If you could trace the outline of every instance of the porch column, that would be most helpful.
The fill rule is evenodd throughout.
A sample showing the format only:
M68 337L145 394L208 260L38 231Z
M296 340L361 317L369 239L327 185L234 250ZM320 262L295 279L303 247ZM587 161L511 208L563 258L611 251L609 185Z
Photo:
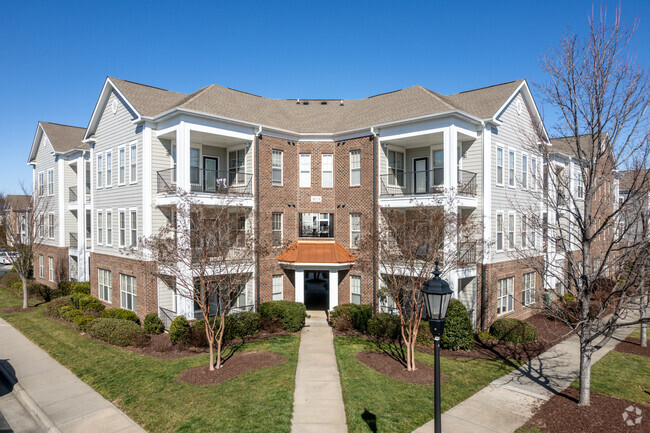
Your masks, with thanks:
M444 185L447 190L456 191L458 184L458 154L457 150L458 142L458 136L456 127L452 125L443 132L444 160Z
M189 128L185 122L181 122L176 130L176 157L177 161L176 178L177 187L182 190L188 192L191 190L190 183L190 132Z
M177 264L181 278L177 282L176 286L179 293L184 296L178 295L177 304L177 314L184 315L188 319L194 319L194 304L191 298L194 288L194 283L192 271L189 265L190 261L191 249L190 228L191 224L190 217L190 207L187 202L181 201L177 206L176 218L177 248L180 253L187 256L180 258Z
M445 186L446 192L444 202L444 209L446 214L450 216L450 224L445 228L444 251L444 262L446 267L454 272L457 267L458 241L457 228L457 216L458 212L456 198L455 198L458 188L457 136L457 128L452 124L444 133L444 170ZM452 288L457 285L454 278L448 278L449 283Z
M89 281L90 272L87 268L87 262L85 246L85 211L86 207L85 194L85 153L77 159L77 213L77 264L78 268L76 278L80 281ZM112 214L112 218L115 218L115 214Z
M334 307L338 305L338 283L339 285L338 276L338 270L329 270L329 310L333 310Z
M304 269L295 269L295 302L304 303Z

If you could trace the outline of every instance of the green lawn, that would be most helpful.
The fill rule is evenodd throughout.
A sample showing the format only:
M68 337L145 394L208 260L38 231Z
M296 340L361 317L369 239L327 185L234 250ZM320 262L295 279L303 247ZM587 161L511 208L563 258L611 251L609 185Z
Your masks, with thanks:
M164 360L137 354L96 342L82 336L68 326L44 316L44 306L34 311L0 315L6 320L109 400L113 402L149 432L268 432L290 432L295 377L299 342L298 336L280 337L247 343L241 351L266 350L279 353L287 358L287 363L244 374L215 386L195 386L177 382L177 375L185 369L207 363L208 355L204 354L182 359ZM20 301L13 292L0 287L0 310L21 305Z
M350 432L367 432L374 431L368 426L374 421L378 432L410 432L433 418L434 402L434 387L408 384L390 378L368 367L356 360L355 356L357 352L376 349L376 345L371 341L357 338L337 337L334 342L341 379L348 426ZM456 360L442 357L441 362L441 369L445 379L442 385L442 408L443 412L469 397L499 377L515 369L515 364L507 361L479 360ZM416 360L433 366L434 360L433 356L417 352Z

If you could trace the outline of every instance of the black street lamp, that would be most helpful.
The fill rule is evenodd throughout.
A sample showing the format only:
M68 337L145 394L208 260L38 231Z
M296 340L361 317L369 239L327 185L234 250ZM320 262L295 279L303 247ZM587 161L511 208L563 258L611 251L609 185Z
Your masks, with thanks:
M430 330L434 338L434 356L435 360L434 367L435 378L434 391L435 423L435 433L441 433L441 398L440 375L440 338L443 333L448 305L453 293L446 281L440 278L441 273L438 267L438 260L435 263L434 277L426 282L421 290L424 296L425 300L426 311L429 319Z

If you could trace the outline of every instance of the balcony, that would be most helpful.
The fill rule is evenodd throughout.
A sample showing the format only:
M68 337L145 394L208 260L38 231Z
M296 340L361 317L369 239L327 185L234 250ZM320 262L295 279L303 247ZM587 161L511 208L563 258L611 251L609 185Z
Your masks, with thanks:
M406 172L396 170L392 173L381 175L380 178L381 184L380 197L394 197L416 195L423 195L440 194L444 193L443 177L444 173L443 168L432 169L434 170ZM476 173L458 169L458 179L457 192L459 196L463 196L476 197L477 191Z
M70 203L74 203L78 202L77 186L71 186L73 187L69 187L68 193L69 201Z
M458 245L458 267L466 267L475 265L477 262L477 241L473 241L469 242L460 242Z
M78 247L78 240L77 233L75 232L70 232L69 235L69 248L73 249L77 249Z
M242 196L252 196L252 174L234 171L218 170L207 170L192 167L190 171L190 180L191 192L223 195ZM157 193L172 194L176 193L176 168L172 168L163 170L157 172Z

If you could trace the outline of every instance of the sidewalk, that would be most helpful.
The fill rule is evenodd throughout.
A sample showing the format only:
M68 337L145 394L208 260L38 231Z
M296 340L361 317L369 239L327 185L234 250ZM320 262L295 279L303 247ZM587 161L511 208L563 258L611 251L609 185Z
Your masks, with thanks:
M311 318L307 318L305 326L302 331L296 375L296 385L294 395L294 403L291 433L347 433L346 418L338 369L333 344L333 335L324 311L307 311Z
M513 432L524 424L532 417L534 409L565 389L579 376L579 338L575 335L556 345L518 369L494 381L485 388L442 414L442 430L447 433ZM596 363L634 330L634 328L621 328L616 331L612 339L592 356L592 363ZM413 433L425 433L434 432L434 419L417 429Z
M80 433L84 432L105 433L140 433L145 431L117 408L15 329L4 320L0 318L0 374L4 375L13 388L13 393L38 424L42 430L51 433Z

